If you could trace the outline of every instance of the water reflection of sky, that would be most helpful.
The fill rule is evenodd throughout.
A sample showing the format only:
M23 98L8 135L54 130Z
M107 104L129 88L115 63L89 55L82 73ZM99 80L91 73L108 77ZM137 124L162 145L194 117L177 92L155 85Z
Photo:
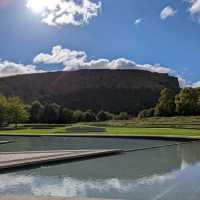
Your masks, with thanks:
M99 197L129 199L134 199L138 200L143 199L155 200L159 199L180 200L192 199L197 200L199 199L200 191L199 182L200 178L199 169L200 165L198 163L197 165L189 167L183 170L175 171L162 175L153 175L149 177L144 177L136 180L130 179L106 178L108 179L95 179L91 178L85 179L78 179L71 177L65 177L53 176L51 177L39 175L40 176L32 175L18 174L0 175L0 193L7 194L30 194L40 196L45 195L51 196L74 197L78 196L85 197Z
M96 159L50 166L46 166L29 170L26 170L13 173L0 175L0 194L19 194L17 195L31 194L39 196L46 195L70 197L74 197L78 196L83 197L101 197L118 199L137 200L157 200L161 199L168 200L199 200L200 192L200 149L199 142L195 144L182 145L153 150L130 153L123 155Z

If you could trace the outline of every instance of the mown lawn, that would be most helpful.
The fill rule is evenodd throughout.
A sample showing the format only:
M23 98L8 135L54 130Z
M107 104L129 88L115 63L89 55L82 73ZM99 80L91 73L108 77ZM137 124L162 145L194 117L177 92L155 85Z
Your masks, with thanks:
M108 133L113 134L125 134L142 135L156 135L169 136L167 135L176 136L200 136L200 130L195 129L191 129L173 128L126 128L120 127L122 128L117 127L113 127L111 128L107 128Z
M102 128L105 128L106 132L70 132L66 131L66 127L70 128L71 127L88 127L88 125L78 124L73 124L75 125L57 126L53 126L51 125L48 129L48 126L44 128L40 129L39 126L37 129L34 124L34 128L28 127L24 128L22 125L20 129L14 130L0 130L0 134L37 134L66 134L66 135L73 134L87 134L110 135L108 134L117 135L146 135L151 135L172 136L199 136L200 138L200 130L191 128L150 128L138 127L108 126L109 125L103 126L101 125Z

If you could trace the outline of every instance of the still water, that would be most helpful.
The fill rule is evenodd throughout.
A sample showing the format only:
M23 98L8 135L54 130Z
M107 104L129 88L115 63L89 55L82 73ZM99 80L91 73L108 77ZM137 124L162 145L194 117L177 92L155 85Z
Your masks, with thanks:
M131 200L199 200L200 192L200 143L192 143L188 144L168 147L157 149L134 152L120 155L95 159L81 161L50 166L47 166L0 175L0 194L8 194L45 196L78 197L96 197ZM4 145L0 145L0 151L42 150L57 149L93 149L118 148L125 149L164 144L170 142L151 140L117 139L103 139L81 138L52 138L44 137L42 138L8 138L16 141L16 143Z

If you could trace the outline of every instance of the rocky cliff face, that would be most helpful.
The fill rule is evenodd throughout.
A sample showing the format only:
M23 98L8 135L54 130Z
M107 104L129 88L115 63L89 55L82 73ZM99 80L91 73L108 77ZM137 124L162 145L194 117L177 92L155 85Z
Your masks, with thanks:
M139 70L79 70L81 71L65 72L56 72L36 74L24 75L2 78L0 80L0 93L7 96L11 96L13 95L20 96L25 102L29 103L35 100L39 100L43 102L54 102L72 109L79 109L84 110L91 109L96 111L100 110L104 110L117 113L118 112L127 112L133 114L137 114L140 110L154 106L160 94L161 89L166 88L170 88L176 91L180 90L177 78L164 74L153 73L151 72Z

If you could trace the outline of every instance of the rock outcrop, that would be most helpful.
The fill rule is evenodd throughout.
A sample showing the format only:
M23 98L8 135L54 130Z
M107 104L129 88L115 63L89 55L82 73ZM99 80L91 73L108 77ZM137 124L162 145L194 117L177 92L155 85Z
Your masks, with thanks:
M121 112L127 112L132 114L136 114L141 110L154 106L158 99L161 91L164 88L169 88L175 91L179 91L179 84L177 78L169 76L168 74L162 74L139 70L78 70L80 71L62 72L55 72L14 76L12 77L5 77L0 79L0 93L7 96L11 96L15 95L21 97L25 102L30 103L35 100L39 100L42 102L54 102L72 109L79 109L84 110L91 109L95 111L104 110L116 113Z

